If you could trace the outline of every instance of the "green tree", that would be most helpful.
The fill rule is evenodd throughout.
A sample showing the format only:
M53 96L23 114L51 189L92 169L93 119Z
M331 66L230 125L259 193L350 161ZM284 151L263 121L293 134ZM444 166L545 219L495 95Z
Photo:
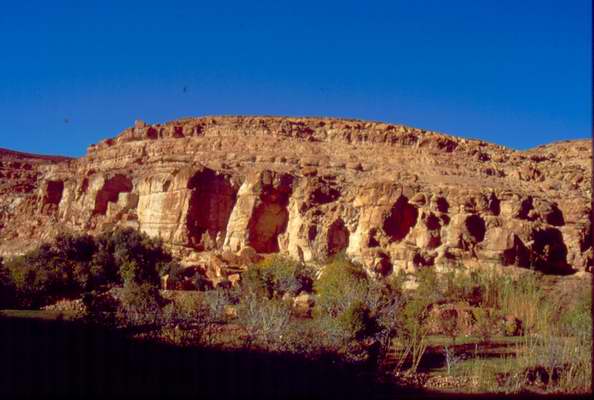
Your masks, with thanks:
M11 278L10 272L3 262L3 260L0 256L0 307L4 308L13 307L16 301L15 294L15 289L14 284Z

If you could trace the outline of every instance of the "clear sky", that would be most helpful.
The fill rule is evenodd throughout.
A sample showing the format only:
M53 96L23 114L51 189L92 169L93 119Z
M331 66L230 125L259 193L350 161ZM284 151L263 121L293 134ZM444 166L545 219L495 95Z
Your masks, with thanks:
M74 1L3 1L0 13L0 147L45 154L84 155L87 145L115 135L138 119L153 123L189 116L232 114L348 117L398 123L451 134L482 139L520 149L558 140L590 137L592 104L591 0L476 0L242 1Z

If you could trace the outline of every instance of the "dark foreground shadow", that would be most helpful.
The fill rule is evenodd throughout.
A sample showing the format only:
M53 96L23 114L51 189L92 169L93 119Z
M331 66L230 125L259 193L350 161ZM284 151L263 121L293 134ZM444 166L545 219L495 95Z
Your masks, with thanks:
M351 367L342 366L330 361L310 361L294 357L236 351L222 351L175 347L153 343L133 341L114 331L65 321L49 321L0 318L0 398L30 397L41 398L49 397L104 398L197 398L236 399L255 398L344 399L357 398L363 400L376 399L461 398L461 395L447 395L403 388L393 384L378 384L371 376Z

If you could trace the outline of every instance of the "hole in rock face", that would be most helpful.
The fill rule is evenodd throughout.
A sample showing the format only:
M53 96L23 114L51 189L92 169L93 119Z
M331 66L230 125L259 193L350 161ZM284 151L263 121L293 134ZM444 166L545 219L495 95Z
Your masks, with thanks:
M492 214L496 216L500 215L500 201L493 192L491 195L489 199L488 207Z
M470 215L465 221L465 225L472 240L476 243L483 241L485 236L486 230L485 222L480 216L476 215Z
M109 202L117 202L120 193L128 193L132 191L133 187L132 181L124 175L119 174L105 181L104 185L97 193L94 211L95 214L106 214Z
M344 223L341 219L338 219L329 227L328 232L328 255L331 256L335 255L346 249L348 245L349 239L350 234Z
M320 187L319 187L311 193L310 198L312 204L320 205L330 203L336 201L340 196L340 192L332 186L325 185Z
M372 248L381 246L377 239L377 235L378 233L376 228L371 228L369 232L369 234L368 247Z
M415 255L413 259L413 264L418 267L424 267L433 266L436 256L422 253L418 252L420 253L415 254Z
M580 248L581 252L585 252L590 248L592 247L592 226L593 225L589 224L587 229L582 235L580 242Z
M417 208L409 203L407 197L401 196L391 209L386 219L384 220L383 227L384 232L389 236L391 241L400 241L405 238L412 228L416 223L418 216L418 212Z
M237 190L226 175L220 175L208 168L193 175L188 184L188 188L192 190L190 198L186 223L190 245L200 251L212 248L217 245L217 237L224 237L229 219L237 198Z
M309 241L314 241L317 235L317 228L315 225L311 225L310 227L309 225L307 236Z
M529 213L534 209L533 203L533 199L532 197L528 197L521 202L520 208L517 214L518 219L529 220L533 220L536 218L532 217L529 217Z
M522 267L529 267L530 263L530 253L528 248L524 244L521 239L514 235L513 246L502 253L502 264L506 266L509 265L516 265Z
M444 213L448 213L449 208L449 204L445 198L441 197L438 197L436 201L437 209L439 212Z
M571 269L566 260L567 254L567 248L563 240L562 234L558 229L552 228L546 228L548 229L534 230L532 234L533 243L531 248L532 252L532 265L538 270L545 273L558 273L563 274Z
M429 214L425 221L425 224L428 230L436 230L440 228L441 226L439 218L438 218L432 213L430 214Z
M551 225L557 226L561 226L565 225L565 223L562 211L555 205L553 205L551 209L551 212L547 214L546 219L547 223Z
M279 251L278 240L278 236L286 230L288 219L288 212L287 208L290 192L282 184L280 188L275 188L271 186L264 188L260 198L260 202L257 206L248 224L248 244L254 248L259 253L273 253Z
M79 194L82 194L87 192L88 188L89 182L88 178L84 178L79 189Z
M44 204L51 204L58 205L61 201L63 195L64 185L64 181L47 181L47 187L46 192L44 198Z
M373 267L373 270L378 273L382 276L386 276L392 273L393 271L393 265L391 262L390 258L387 254L383 253L378 254L379 258Z

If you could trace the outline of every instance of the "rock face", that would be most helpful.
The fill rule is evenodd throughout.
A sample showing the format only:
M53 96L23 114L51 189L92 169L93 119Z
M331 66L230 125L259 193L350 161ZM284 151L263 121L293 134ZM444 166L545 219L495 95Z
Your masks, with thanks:
M86 156L78 159L42 157L7 151L0 151L0 255L14 255L63 231L96 232L116 226L131 226L161 239L176 253L184 259L197 258L197 253L252 252L263 254L281 252L305 261L316 260L344 252L379 275L454 264L532 267L548 273L564 274L576 270L590 270L592 264L591 197L591 142L587 140L560 142L521 152L480 141L459 138L399 125L339 119L250 117L202 117L149 125L140 121L116 137L90 146Z

